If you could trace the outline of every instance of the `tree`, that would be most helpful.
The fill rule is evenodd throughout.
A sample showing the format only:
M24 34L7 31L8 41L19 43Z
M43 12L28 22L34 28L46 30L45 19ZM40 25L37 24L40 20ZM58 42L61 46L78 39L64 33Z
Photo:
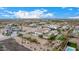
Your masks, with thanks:
M43 38L43 35L39 35L40 38Z
M48 40L55 40L56 35L55 37L55 35L50 35L48 38Z

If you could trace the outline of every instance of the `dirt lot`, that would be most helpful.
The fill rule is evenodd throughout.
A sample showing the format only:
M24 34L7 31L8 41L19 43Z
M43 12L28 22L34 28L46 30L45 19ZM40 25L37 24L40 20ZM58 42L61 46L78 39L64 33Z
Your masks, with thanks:
M30 51L30 49L24 47L18 44L15 40L16 39L14 39L10 38L12 39L8 39L6 40L0 41L0 51Z

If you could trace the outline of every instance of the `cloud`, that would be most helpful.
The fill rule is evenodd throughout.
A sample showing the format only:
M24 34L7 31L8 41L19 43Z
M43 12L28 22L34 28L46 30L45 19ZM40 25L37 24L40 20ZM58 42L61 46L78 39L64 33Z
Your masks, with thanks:
M46 10L42 9L44 10L38 10L28 11L30 12L26 11L21 11L21 10L15 13L15 14L17 18L49 18L47 17L51 18L49 17L53 18L54 14L46 12L48 11Z
M73 17L68 17L71 19L79 19L79 16L75 16Z
M25 11L19 10L15 12L16 11L11 11L6 8L0 7L0 11L1 9L0 14L0 15L4 16L6 18L14 18L12 17L19 18L53 18L54 16L54 14L53 13L49 13L48 10L44 9L38 9L30 11Z
M6 9L7 8L0 7L0 11L2 11L0 13L5 14L10 14L10 15L15 13Z
M3 18L1 17L6 18L14 18L15 16L15 10L14 12L12 11L7 10L7 8L0 7L0 18Z
M3 11L9 14L14 14L16 12L9 11L7 10Z
M55 16L51 13L48 13L44 16L49 17Z

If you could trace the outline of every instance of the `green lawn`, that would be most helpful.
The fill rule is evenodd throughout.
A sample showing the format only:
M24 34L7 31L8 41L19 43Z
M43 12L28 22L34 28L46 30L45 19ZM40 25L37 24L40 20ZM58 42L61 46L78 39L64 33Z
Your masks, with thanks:
M58 35L57 35L55 39L57 40L61 40L61 41L65 40L65 39L64 35L60 34Z
M68 42L68 44L67 45L72 47L77 48L77 44L76 43Z

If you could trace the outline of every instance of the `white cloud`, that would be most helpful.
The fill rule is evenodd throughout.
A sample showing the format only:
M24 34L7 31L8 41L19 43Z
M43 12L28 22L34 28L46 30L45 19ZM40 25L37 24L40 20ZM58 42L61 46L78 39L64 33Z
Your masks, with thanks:
M14 12L10 11L3 7L0 7L0 10L4 11L1 13L6 14L14 14Z
M79 16L73 16L75 17L70 17L68 18L75 19L79 19Z
M0 14L0 15L5 18L14 18L15 16L15 11L10 11L6 9L8 8L0 7L0 11L1 9Z
M0 13L0 15L1 15L5 17L12 18L12 17L19 18L53 18L54 16L54 14L53 13L49 13L47 10L43 9L38 9L31 11L24 11L20 10L16 12L14 11L10 11L5 8L1 7L0 8L3 12Z
M51 13L48 13L44 16L49 17L55 16Z
M19 11L15 13L15 16L18 18L25 18L30 14L27 12L23 11Z
M16 12L9 11L7 10L3 11L9 14L14 14Z
M21 10L15 13L16 17L19 18L44 18L51 17L55 16L51 13L48 13L47 10L43 10L45 9L41 10L35 10L27 12L28 11L21 11Z
M6 18L13 18L15 16L14 13L15 12L10 11L3 7L0 7L0 19L1 17Z

